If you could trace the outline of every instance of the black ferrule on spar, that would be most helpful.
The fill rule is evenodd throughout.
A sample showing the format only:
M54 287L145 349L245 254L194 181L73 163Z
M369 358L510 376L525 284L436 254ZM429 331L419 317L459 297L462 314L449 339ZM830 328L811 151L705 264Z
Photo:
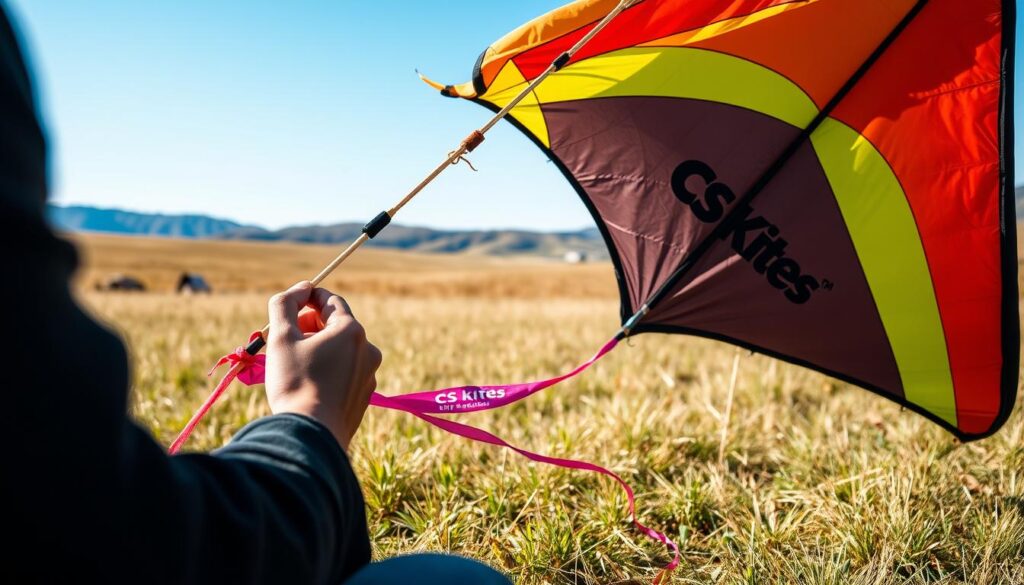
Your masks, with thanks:
M560 55L554 60L553 64L555 71L561 70L570 60L572 56L567 52L565 52Z
M384 229L390 223L392 218L387 211L384 211L379 214L362 228L362 232L372 239Z
M245 348L245 352L250 355L253 356L257 355L260 351L266 344L266 342L262 335L260 335L252 340Z

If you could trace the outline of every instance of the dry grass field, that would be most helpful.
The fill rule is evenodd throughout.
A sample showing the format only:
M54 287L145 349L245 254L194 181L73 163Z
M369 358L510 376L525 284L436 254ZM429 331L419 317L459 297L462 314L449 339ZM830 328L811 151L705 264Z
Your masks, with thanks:
M593 461L620 473L637 491L642 521L678 540L684 556L672 583L807 583L811 584L1024 583L1024 419L1020 407L1000 434L984 441L963 445L928 421L864 391L802 369L716 343L687 337L644 335L626 343L584 375L503 410L467 415L462 418L532 451ZM510 452L449 436L405 414L370 410L350 453L364 489L376 557L417 550L451 551L477 557L504 570L520 584L646 582L669 560L668 552L631 530L620 489L603 477L530 463ZM618 328L612 269L606 265L570 266L533 260L424 256L366 250L328 283L344 293L385 357L379 376L381 392L391 394L459 384L525 381L562 372L589 356ZM212 387L205 373L218 356L245 341L249 332L265 323L266 294L312 274L335 250L323 247L80 237L87 264L79 280L83 302L126 337L134 361L133 412L166 445ZM190 448L207 450L222 444L247 421L268 412L260 389L235 386L197 431ZM91 284L109 272L126 272L146 280L155 292L134 294L94 293ZM203 272L216 290L212 297L175 296L167 292L182 269ZM737 371L731 416L724 415L734 363Z

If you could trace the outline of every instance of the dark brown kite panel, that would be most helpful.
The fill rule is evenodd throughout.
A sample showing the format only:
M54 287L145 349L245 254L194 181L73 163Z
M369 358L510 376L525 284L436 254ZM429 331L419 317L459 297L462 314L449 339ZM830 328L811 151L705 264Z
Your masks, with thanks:
M831 188L810 144L803 146L752 205L740 212L724 240L720 237L688 277L644 319L645 326L700 332L737 341L812 364L902 397L899 373L873 298ZM633 307L641 305L735 204L735 194L750 188L800 131L779 120L735 106L690 99L637 97L583 100L542 106L552 137L552 149L578 181L605 224L619 256Z

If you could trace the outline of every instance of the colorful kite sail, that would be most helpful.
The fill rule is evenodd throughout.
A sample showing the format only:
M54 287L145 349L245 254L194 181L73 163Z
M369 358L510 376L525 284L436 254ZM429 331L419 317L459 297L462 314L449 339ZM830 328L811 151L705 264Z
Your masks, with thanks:
M1019 333L1014 198L1012 192L1012 66L1014 2L997 0L645 0L629 7L569 60L559 57L615 6L618 0L581 0L529 22L490 46L478 59L470 84L436 87L448 96L465 98L499 111L554 61L558 68L511 111L509 119L557 164L591 212L609 248L618 278L626 333L685 333L723 340L820 371L881 394L932 419L966 441L997 431L1012 409L1018 379Z

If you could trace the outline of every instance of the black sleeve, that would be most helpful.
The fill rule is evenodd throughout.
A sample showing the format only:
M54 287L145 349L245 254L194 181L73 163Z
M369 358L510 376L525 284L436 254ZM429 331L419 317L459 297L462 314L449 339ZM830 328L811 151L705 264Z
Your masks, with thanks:
M250 424L226 447L213 454L171 457L127 416L128 371L126 350L118 338L83 313L73 298L68 283L77 262L74 248L49 231L43 219L46 191L45 142L36 117L29 79L0 0L0 392L0 498L5 546L0 547L0 583L338 583L370 559L362 494L346 457L330 433L316 421L295 415L272 416Z
M164 533L153 540L159 547L135 552L141 556L128 580L136 581L154 573L166 575L171 583L339 583L369 561L369 547L361 493L343 452L327 429L308 417L284 414L257 420L240 431L229 445L211 456L194 454L169 457L134 425L129 426L124 464L136 478L124 486L123 496L132 503L127 534Z

